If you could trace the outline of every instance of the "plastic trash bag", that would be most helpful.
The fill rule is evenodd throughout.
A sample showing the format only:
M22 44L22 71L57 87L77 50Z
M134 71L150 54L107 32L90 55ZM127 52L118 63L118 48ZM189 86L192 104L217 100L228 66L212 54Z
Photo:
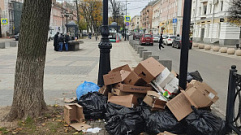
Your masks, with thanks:
M137 112L136 114L132 114L118 115L113 116L110 118L105 126L105 127L107 131L110 135L138 135L142 132L144 131L144 122L143 120Z
M83 108L83 111L85 115L86 120L87 119L100 119L104 118L106 110L107 97L97 92L90 92L85 95L81 96L78 102Z
M185 123L183 122L178 122L174 116L172 115L170 111L166 110L162 111L159 111L149 114L149 117L147 118L145 118L146 128L146 132L150 134L157 134L161 132L167 131L176 134L181 134L185 133L186 129L185 127ZM148 115L149 112L147 111L144 113ZM141 116L147 116L145 115L141 114L143 115Z
M196 80L202 82L203 82L203 80L199 72L197 71L193 71L195 72L189 72L189 75L194 79L192 80Z
M85 82L83 83L77 87L76 92L77 98L79 101L79 98L83 95L87 94L89 92L95 92L99 90L100 89L99 86L92 82L83 81Z
M187 74L187 81L190 82L192 82L190 81L194 79L193 78L188 72Z
M119 115L132 114L136 114L139 113L137 109L133 108L128 108L123 106L108 102L106 106L106 110L105 119L107 122L112 116Z
M185 120L187 123L187 135L225 135L225 122L220 118L216 116L210 112L205 110L198 110L194 109L194 112L187 116Z

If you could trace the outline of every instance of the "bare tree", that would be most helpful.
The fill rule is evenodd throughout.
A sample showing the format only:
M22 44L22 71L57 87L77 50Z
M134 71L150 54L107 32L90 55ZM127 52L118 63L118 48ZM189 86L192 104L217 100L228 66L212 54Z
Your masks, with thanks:
M51 0L25 0L24 3L21 19L20 30L19 44L18 48L16 65L15 74L15 80L13 100L12 106L10 112L6 118L6 120L11 121L17 119L27 118L28 117L35 118L41 115L42 111L46 109L46 104L44 100L43 84L45 63L46 52L47 38L48 33L50 16L51 6Z
M239 26L241 25L241 0L232 0L231 5L229 9L230 17L229 16L228 21L235 24Z
M122 3L114 0L109 0L111 5L111 9L110 7L112 15L114 21L117 21L117 19L120 15L123 10L123 6L120 4Z

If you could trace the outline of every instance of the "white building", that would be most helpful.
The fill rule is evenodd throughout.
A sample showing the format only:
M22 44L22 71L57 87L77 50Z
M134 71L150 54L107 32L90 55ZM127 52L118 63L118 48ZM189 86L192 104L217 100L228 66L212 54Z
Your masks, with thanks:
M229 1L231 0L193 0L192 3L192 10L191 21L193 25L193 37L194 41L198 42L211 43L218 43L221 45L234 45L238 43L239 42L240 34L240 27L238 27L227 22L227 18L229 14L228 10L230 6Z
M159 0L155 2L152 6L153 13L152 18L152 30L153 34L158 34L159 35L160 34L159 29L160 20L161 14L161 0Z

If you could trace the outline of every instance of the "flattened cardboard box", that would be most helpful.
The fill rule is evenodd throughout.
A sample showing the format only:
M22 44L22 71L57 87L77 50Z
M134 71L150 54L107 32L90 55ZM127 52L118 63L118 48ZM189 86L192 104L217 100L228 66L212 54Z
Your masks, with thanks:
M149 83L159 75L165 68L165 67L152 57L149 58L139 63L135 69L134 70L135 73L144 80L148 83Z
M164 101L158 98L160 98L160 95L154 91L148 91L146 96L145 97L143 101L148 105L151 107L152 107L152 109L156 110L161 109L165 109L166 103L166 101Z
M145 97L145 94L141 93L136 93L124 92L116 88L114 88L111 90L112 94L119 96L124 96L132 94L138 98L141 97L141 98Z
M152 87L137 86L124 84L120 83L119 83L114 87L117 88L122 91L125 92L141 93L148 93L146 92L152 90Z
M186 117L188 115L193 111L191 107L192 105L197 108L197 106L190 98L185 91L181 90L181 93L179 94L171 100L166 103L168 104L166 104L170 110L176 118L179 121Z
M124 84L137 85L141 85L142 86L146 84L146 82L133 71L125 78L124 82L123 80Z
M83 112L83 107L76 103L72 103L74 104L69 104L64 106L64 121L69 125L74 128L78 131L80 131L84 129L88 129L90 126L86 124L82 123L83 121L84 123L85 118ZM77 122L78 123L73 123L73 122Z
M132 108L138 104L137 99L138 98L133 95L131 93L130 95L122 96L111 96L108 100L108 102L115 103L113 104L121 105L127 107Z
M109 85L118 83L123 81L130 73L130 71L120 70L122 71L110 72L109 74L103 75L104 83L106 86Z
M162 88L164 88L166 85L167 84L174 78L175 78L174 74L173 74L166 68L161 72L162 73L158 75L155 80L152 81L158 86Z
M99 89L99 93L104 94L102 95L108 96L108 92L110 92L109 87L108 86L104 86Z
M190 98L198 107L199 108L203 108L211 106L212 104L216 102L219 98L217 95L217 92L215 91L209 86L205 83L203 83L196 81L194 81L190 84L192 85L189 85L187 90L186 91L187 94Z

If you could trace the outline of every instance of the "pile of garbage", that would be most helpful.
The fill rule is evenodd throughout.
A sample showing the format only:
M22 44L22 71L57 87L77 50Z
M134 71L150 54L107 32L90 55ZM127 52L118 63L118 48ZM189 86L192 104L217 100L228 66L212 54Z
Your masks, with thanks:
M184 90L178 86L179 82L177 73L169 70L153 58L151 57L141 62L134 68L129 67L129 65L124 65L112 70L107 74L103 76L105 86L101 87L98 92L92 89L89 93L85 94L78 98L78 105L82 105L82 112L85 116L86 119L105 119L106 123L105 127L108 133L112 135L137 135L143 132L150 134L167 135L179 134L196 135L220 135L225 134L225 122L220 118L211 113L210 106L218 100L217 92L211 88L208 84L204 83L202 78L198 71L188 73L187 78L187 88Z

